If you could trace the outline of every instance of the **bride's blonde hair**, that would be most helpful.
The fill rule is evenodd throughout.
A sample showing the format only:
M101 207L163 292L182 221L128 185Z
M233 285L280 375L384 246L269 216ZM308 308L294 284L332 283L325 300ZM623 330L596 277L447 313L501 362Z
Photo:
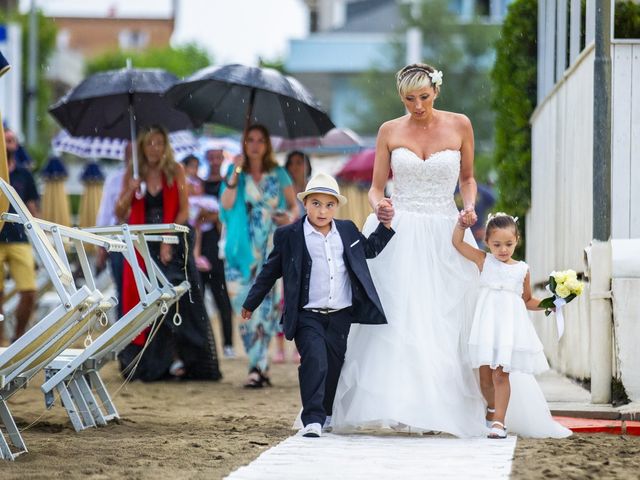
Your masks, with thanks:
M422 63L414 63L406 66L397 72L396 76L397 90L401 97L404 97L409 92L433 86L437 95L440 91L440 86L433 83L431 76L436 73L436 69L430 65Z

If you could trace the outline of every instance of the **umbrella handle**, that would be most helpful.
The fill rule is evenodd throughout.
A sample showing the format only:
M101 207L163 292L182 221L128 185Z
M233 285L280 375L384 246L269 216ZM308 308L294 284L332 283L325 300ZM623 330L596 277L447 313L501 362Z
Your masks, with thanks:
M135 195L138 200L139 200L143 199L146 193L147 188L146 187L146 182L142 181L140 185L140 189L138 190L136 190Z

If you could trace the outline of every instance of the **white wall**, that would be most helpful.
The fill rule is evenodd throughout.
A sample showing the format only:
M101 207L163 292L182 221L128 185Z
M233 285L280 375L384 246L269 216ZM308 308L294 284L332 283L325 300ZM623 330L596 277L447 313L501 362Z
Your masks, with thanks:
M640 42L634 44L630 43L614 44L612 50L612 77L613 81L612 96L612 192L612 237L621 239L628 238L640 238L640 69Z

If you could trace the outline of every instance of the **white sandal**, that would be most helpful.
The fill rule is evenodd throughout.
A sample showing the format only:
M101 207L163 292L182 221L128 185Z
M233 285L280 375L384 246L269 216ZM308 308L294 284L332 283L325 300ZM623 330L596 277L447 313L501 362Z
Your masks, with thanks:
M502 422L496 421L492 421L490 431L486 438L495 439L505 439L507 436L507 430L505 426ZM501 428L496 427L493 425L499 425Z
M485 415L485 420L487 428L491 428L492 426L493 420L487 419ZM487 415L490 414L494 414L495 412L495 408L492 408L486 407Z

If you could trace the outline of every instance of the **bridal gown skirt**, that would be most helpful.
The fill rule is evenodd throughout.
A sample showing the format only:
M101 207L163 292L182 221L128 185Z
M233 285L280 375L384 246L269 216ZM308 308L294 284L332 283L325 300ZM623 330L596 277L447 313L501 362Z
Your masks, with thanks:
M465 354L468 328L472 318L478 275L477 267L457 252L452 245L451 236L456 220L456 215L429 215L408 211L396 211L393 224L396 234L376 258L369 261L369 267L388 321L388 325L352 325L346 356L334 402L332 425L336 433L390 428L408 431L443 431L461 437L484 436L487 432L484 420L485 409L476 374L471 367ZM377 227L377 219L371 215L363 230L366 236ZM471 233L467 231L467 241L475 245Z

